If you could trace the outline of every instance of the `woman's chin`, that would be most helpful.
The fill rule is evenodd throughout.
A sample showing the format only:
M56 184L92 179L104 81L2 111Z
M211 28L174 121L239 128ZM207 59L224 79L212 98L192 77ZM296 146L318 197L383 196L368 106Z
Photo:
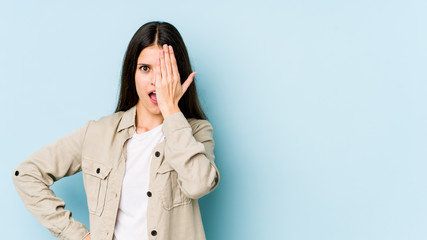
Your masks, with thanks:
M160 111L159 107L155 106L157 107L153 107L150 112L155 115L161 115L161 111Z

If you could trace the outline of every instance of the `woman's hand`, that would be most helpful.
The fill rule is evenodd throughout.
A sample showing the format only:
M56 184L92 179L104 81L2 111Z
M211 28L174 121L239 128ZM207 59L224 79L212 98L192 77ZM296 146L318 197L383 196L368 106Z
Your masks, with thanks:
M91 234L89 233L90 234L86 236L83 240L91 240Z
M184 83L181 85L179 73L174 52L171 46L164 44L162 49L159 54L159 60L157 61L158 69L156 73L156 95L159 108L164 118L165 118L169 115L180 111L178 104L179 101L192 82L196 72L191 73Z

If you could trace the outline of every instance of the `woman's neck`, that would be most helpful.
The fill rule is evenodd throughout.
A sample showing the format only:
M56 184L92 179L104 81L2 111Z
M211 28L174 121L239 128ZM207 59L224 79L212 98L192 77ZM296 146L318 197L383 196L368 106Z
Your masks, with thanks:
M135 121L136 127L136 132L139 134L146 132L158 126L163 123L163 118L162 114L153 114L148 111L142 106L138 104L137 103L136 112L136 117Z

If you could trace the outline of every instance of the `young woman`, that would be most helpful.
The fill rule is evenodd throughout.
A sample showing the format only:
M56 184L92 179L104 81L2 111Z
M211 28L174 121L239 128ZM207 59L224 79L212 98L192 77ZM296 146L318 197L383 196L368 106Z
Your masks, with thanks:
M175 27L165 22L150 22L141 26L130 41L123 64L120 95L115 113L95 121L88 121L86 125L37 151L18 166L13 172L13 181L17 191L28 209L52 234L60 239L69 240L91 239L98 240L131 240L135 239L182 240L200 240L205 238L199 207L197 200L215 189L219 181L219 173L214 161L214 145L212 125L207 121L199 102L188 54L183 39ZM90 232L84 225L73 218L70 211L64 209L66 203L56 196L49 186L61 178L75 174L83 171L83 177L90 217Z

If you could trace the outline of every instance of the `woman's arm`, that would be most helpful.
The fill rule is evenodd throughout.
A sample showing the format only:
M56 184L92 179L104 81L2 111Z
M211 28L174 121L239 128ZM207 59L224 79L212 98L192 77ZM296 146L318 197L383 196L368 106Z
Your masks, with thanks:
M198 199L214 190L217 186L219 181L219 173L214 161L214 148L213 129L210 123L205 120L200 122L194 131L181 111L168 116L164 120L164 125L163 129L166 141L165 146L165 161L177 172L178 178L177 182L186 196L193 199Z
M66 176L69 176L81 171L81 161L82 147L85 135L89 122L85 126L75 131L64 136L58 140L45 146L33 154L20 164L13 172L13 182L18 193L27 209L35 216L40 223L50 231L53 236L66 240L82 240L89 232L86 226L72 218L70 210L64 210L65 202L61 199L55 196L54 192L49 187L56 181Z

